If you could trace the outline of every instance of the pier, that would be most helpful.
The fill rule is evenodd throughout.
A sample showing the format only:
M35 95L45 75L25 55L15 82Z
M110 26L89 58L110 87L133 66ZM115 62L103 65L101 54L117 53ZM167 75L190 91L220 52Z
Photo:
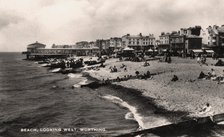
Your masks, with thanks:
M95 55L99 54L100 51L99 48L95 47L96 48L44 48L47 46L38 42L35 43L31 44L27 46L27 51L22 52L22 54L25 54L27 59L32 59L36 60L46 58L63 58L71 56L80 56Z

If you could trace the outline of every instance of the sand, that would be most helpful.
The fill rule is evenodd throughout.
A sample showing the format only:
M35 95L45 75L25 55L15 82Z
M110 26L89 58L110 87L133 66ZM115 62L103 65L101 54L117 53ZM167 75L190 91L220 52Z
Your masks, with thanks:
M158 107L162 107L170 111L181 111L189 113L191 117L202 108L206 103L210 103L212 107L213 114L224 113L224 84L220 84L216 81L208 80L198 80L197 78L202 70L205 73L207 73L213 68L217 75L221 75L224 67L213 66L218 60L207 59L208 66L204 65L199 65L195 59L185 59L176 57L172 57L172 63L168 64L163 62L158 62L158 60L152 61L148 61L151 66L143 67L144 62L140 62L120 61L117 59L110 59L105 62L106 68L100 68L100 71L91 70L87 71L91 76L100 80L110 78L108 79L119 77L126 75L135 75L135 71L139 71L140 74L149 71L152 73L161 73L156 75L151 79L144 80L136 79L125 81L120 82L116 82L113 84L121 85L125 87L136 89L142 92L143 95L153 98L155 102ZM109 67L111 66L116 66L119 72L111 73ZM180 79L175 82L170 82L174 74ZM127 67L127 73L119 67L124 63ZM206 114L203 115L206 116Z

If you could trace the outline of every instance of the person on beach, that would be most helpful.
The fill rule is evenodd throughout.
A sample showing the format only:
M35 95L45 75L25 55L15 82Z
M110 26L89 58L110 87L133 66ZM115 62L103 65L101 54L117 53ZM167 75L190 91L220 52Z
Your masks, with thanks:
M200 117L200 115L204 117L206 116L209 116L211 121L213 121L214 110L213 112L211 105L208 103L206 103L205 106L203 106L201 110L200 110L198 114L199 114Z
M195 118L200 117L208 117L209 116L211 120L212 121L213 121L213 117L212 117L214 114L214 112L210 104L208 103L207 103L198 110L189 114L190 117L197 117Z
M140 73L141 72L137 71L135 72L137 79L138 77Z
M127 72L127 67L125 67L124 70L124 72Z
M210 78L212 80L216 80L217 76L213 68L212 67L211 72L208 72L208 78Z
M150 66L150 65L146 60L145 62L143 66L145 66L143 67Z
M115 65L113 68L113 72L117 72L117 69Z
M198 55L197 59L197 63L200 64L201 64L201 59Z
M218 84L220 84L224 83L224 69L221 75L220 75L218 80Z
M127 66L122 63L121 67L119 68L125 68Z
M205 74L202 70L198 77L198 79L203 79L209 76L205 75Z
M178 78L175 74L172 79L170 80L174 82L178 80Z
M151 77L151 75L150 71L147 71L146 73L147 77Z
M211 107L209 103L206 103L206 105L202 107L202 109L198 112L202 114L203 113L205 113L211 110Z

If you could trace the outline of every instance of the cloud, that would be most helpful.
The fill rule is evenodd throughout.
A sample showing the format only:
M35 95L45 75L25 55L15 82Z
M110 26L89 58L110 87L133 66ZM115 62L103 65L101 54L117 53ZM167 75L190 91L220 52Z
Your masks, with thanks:
M121 36L128 33L136 34L141 32L146 35L153 32L157 37L163 31L167 32L174 30L178 30L183 27L188 27L196 25L201 25L203 28L213 24L222 25L224 16L222 13L222 9L224 6L224 1L220 0L204 0L202 3L197 0L118 0L41 0L0 0L0 51L18 51L25 50L27 45L33 42L38 41L46 44L50 47L53 43L58 44L73 44L78 41L83 40L93 40L101 38L109 38L113 36Z
M22 18L16 15L14 15L9 13L1 12L0 10L0 31L3 27L4 28L10 25L11 24L17 24L20 20L21 22Z

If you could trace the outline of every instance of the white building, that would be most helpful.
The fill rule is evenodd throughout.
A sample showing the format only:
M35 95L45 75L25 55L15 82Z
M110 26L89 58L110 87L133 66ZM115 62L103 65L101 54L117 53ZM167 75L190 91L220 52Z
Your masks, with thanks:
M122 46L127 47L125 46L132 48L136 50L147 50L154 47L155 43L155 38L153 34L149 34L148 36L144 36L140 33L139 35L131 35L129 34L122 36Z

